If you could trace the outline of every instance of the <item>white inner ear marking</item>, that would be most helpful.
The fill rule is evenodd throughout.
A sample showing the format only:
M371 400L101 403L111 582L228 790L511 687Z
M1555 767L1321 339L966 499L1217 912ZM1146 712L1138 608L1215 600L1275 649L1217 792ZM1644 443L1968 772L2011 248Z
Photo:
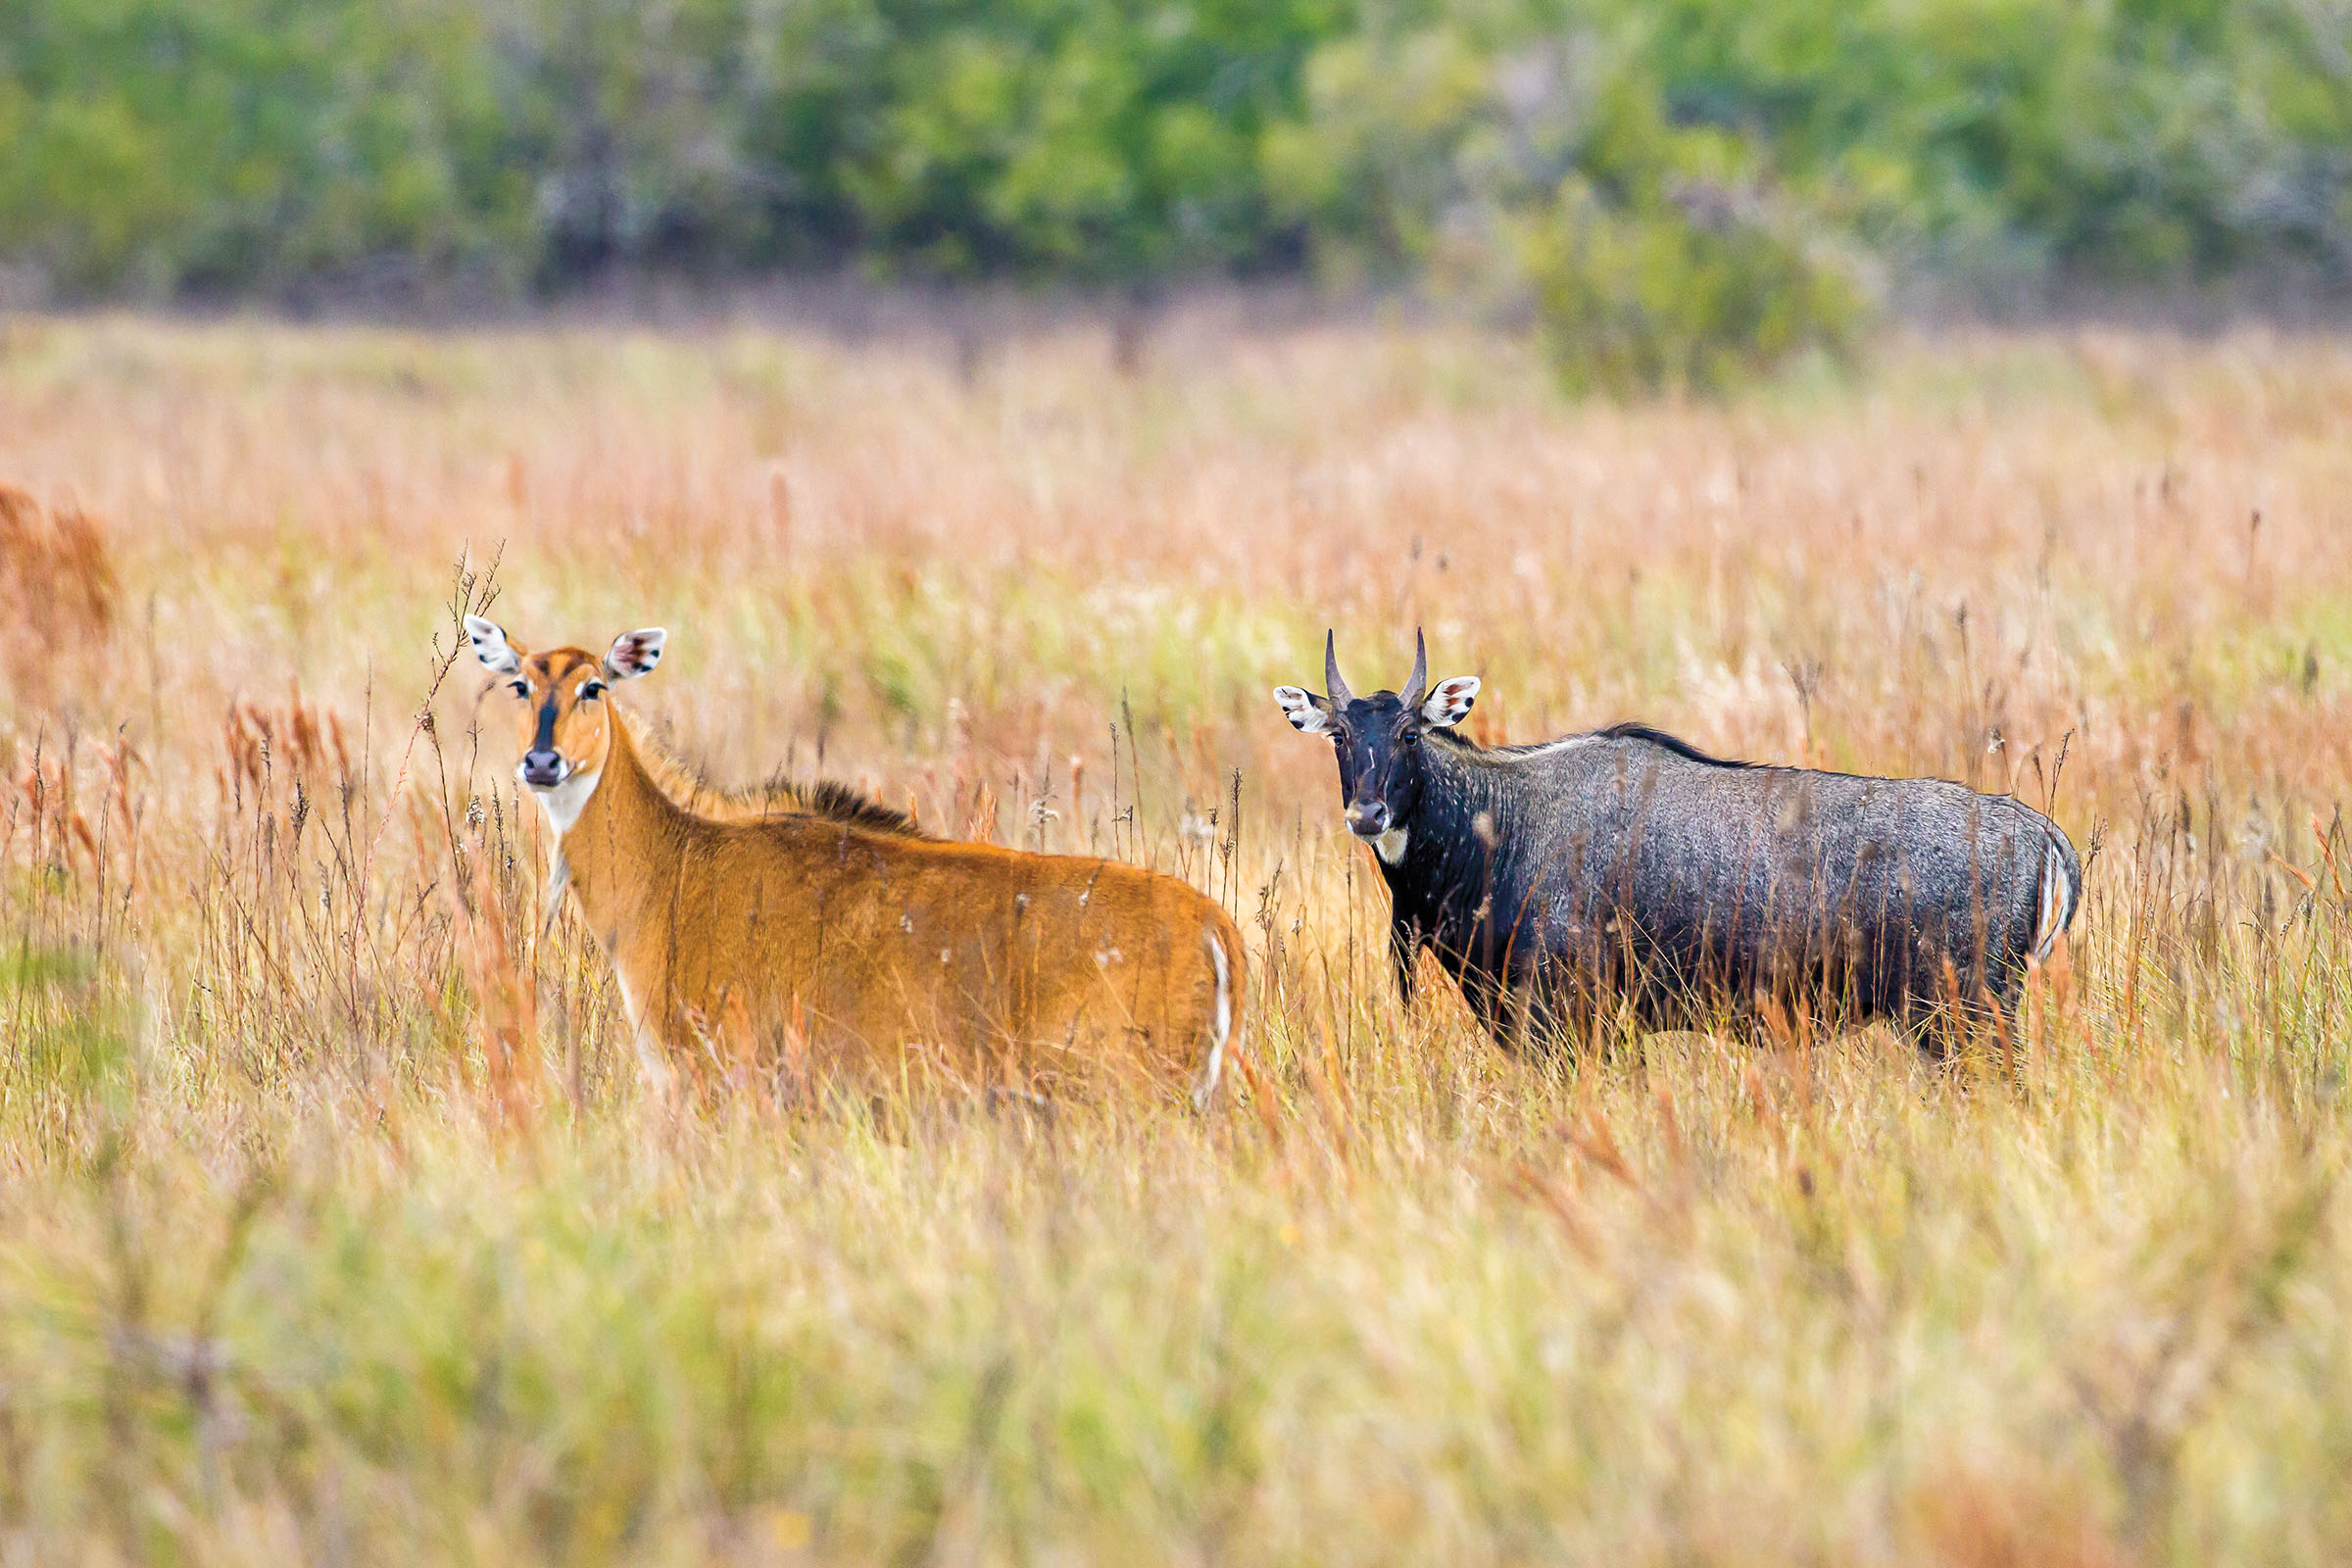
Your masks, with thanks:
M1393 866L1400 862L1404 855L1408 840L1409 829L1400 827L1390 829L1374 837L1371 841L1377 855L1383 863Z
M1421 708L1423 721L1433 727L1449 727L1459 722L1470 710L1481 685L1480 679L1471 675L1446 679L1433 689Z
M1327 734L1332 730L1329 718L1309 693L1300 688L1286 685L1273 688L1273 696L1295 728L1306 734Z
M604 662L604 668L608 678L615 680L634 678L650 673L659 662L665 645L666 632L663 627L642 629L624 634L614 640Z
M508 675L515 674L520 669L520 660L501 627L486 618L476 615L466 615L464 620L464 625L477 659L486 666L498 673Z

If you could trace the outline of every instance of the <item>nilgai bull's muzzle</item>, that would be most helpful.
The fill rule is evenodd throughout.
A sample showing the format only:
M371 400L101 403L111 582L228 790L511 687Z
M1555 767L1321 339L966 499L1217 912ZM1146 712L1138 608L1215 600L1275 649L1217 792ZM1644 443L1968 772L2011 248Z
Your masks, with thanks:
M1347 809L1346 818L1350 831L1360 837L1376 837L1389 830L1391 823L1391 812L1385 801L1352 804Z

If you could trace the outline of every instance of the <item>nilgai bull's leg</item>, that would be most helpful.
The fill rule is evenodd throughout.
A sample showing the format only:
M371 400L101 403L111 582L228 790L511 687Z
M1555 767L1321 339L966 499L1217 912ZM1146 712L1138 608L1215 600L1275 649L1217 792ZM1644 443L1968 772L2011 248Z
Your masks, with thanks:
M1563 1050L1579 1057L1599 1047L1597 1023L1602 1014L1594 1004L1591 987L1549 967L1531 969L1516 985L1524 1000L1523 1013L1525 1038L1529 1047L1546 1056Z
M2018 1043L2021 1017L2017 984L1990 991L1973 974L1961 975L1946 961L1929 965L1933 983L1927 987L1913 986L1905 998L1899 1021L1923 1054L1939 1061L1950 1061L1958 1046L1977 1036L1995 1042Z
M1497 1036L1513 1054L1525 1057L1547 1056L1564 1044L1572 1051L1580 1049L1589 1033L1592 1012L1580 1004L1577 993L1554 964L1546 963L1542 951L1531 944L1513 951L1498 997L1503 1032Z
M1502 1012L1502 987L1497 977L1473 965L1464 965L1456 973L1457 984L1475 1018L1496 1044L1508 1049L1510 1044Z
M1390 955L1400 1004L1407 1012L1411 1009L1414 999L1415 966L1420 940L1417 930L1406 921L1393 921L1390 931Z

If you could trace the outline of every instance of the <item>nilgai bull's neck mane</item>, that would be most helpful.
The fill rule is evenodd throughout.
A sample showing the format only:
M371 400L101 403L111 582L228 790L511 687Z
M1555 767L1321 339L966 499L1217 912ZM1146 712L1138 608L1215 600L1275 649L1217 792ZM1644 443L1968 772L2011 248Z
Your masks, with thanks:
M1594 743L1633 741L1653 746L1687 760L1714 767L1739 770L1756 767L1755 763L1713 756L1673 735L1643 723L1630 721L1539 743L1485 748L1445 730L1431 735L1441 743L1438 754L1463 768L1481 767L1505 769Z
M1422 749L1424 816L1431 805L1443 804L1439 810L1464 829L1481 814L1494 811L1511 788L1530 749L1485 748L1443 730L1428 732ZM1425 855L1432 842L1428 833L1419 834Z
M1544 770L1555 764L1571 766L1574 755L1635 743L1702 766L1730 771L1750 769L1754 764L1715 758L1671 735L1642 724L1629 722L1531 745L1484 747L1446 731L1428 732L1424 748L1425 797L1445 803L1465 824L1487 811L1498 822L1521 811L1548 786L1539 782Z

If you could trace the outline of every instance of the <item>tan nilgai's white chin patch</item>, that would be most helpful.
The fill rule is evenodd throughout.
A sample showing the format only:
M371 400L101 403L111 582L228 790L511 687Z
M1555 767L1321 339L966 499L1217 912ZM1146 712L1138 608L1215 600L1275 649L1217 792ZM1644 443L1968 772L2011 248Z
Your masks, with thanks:
M1393 828L1374 837L1371 841L1377 855L1384 864L1394 865L1399 864L1405 853L1408 839L1408 830L1403 828Z
M572 827L593 794L601 775L600 771L574 772L555 786L545 788L531 787L530 793L540 806L559 839Z

